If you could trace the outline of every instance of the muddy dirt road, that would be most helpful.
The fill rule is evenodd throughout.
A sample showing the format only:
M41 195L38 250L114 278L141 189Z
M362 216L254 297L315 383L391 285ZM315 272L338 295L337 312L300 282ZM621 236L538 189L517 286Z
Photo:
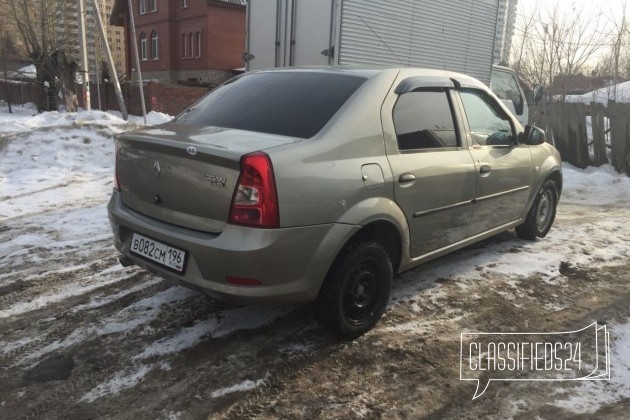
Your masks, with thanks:
M112 186L113 151L110 135L127 127L110 115L89 112L87 124L74 117L51 115L36 116L45 127L34 129L30 118L0 138L0 345L0 418L92 419L317 418L627 418L630 407L630 184L606 170L593 173L565 169L565 189L554 228L546 239L529 243L508 232L397 277L388 311L374 330L353 342L338 342L316 327L308 306L237 306L218 302L182 287L172 285L137 268L122 268L117 262L105 208ZM611 381L585 382L492 382L484 395L472 401L475 383L460 380L460 332L572 331L595 322L606 324L611 336ZM52 117L69 121L51 125Z
M605 246L576 236L571 244L565 243L565 230L610 229L607 239L618 248L628 247L627 226L630 216L628 209L562 205L550 239L531 243L519 240L510 232L402 275L396 282L389 310L375 330L353 342L336 342L317 328L306 306L238 307L217 302L181 287L173 286L138 269L118 267L105 222L93 225L94 231L52 231L39 218L65 219L74 227L83 215L105 212L102 203L93 208L63 209L3 224L2 242L16 244L11 253L0 256L0 329L1 333L0 418L109 418L306 417L311 418L480 417L573 417L575 413L560 402L586 392L580 385L561 383L492 383L485 395L472 402L475 384L459 380L459 338L462 331L573 330L597 321L609 323L614 349L616 328L625 328L630 316L630 267L626 253L597 264L582 264L585 255L598 261L597 248ZM612 382L590 392L619 397L592 407L600 418L619 418L630 406L628 396ZM533 266L542 261L540 273L519 274L525 259ZM628 367L613 363L613 375ZM506 274L512 262L516 274Z

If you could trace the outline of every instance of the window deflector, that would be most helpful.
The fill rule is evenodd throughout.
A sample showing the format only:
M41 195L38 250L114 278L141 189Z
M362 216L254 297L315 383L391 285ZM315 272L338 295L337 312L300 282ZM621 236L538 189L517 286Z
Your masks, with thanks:
M425 76L421 77L410 77L405 79L399 83L394 92L398 95L411 92L418 89L435 88L454 88L455 86L452 80L446 77L434 76L430 76L428 77Z

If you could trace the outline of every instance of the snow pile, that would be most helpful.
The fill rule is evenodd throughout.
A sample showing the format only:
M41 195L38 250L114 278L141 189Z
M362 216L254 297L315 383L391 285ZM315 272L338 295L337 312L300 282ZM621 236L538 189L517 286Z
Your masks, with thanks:
M114 161L114 149L112 138L114 134L136 127L136 123L125 121L113 114L100 111L84 111L76 113L47 112L33 115L33 107L19 107L14 114L0 113L0 151L3 163L0 172L0 221L29 214L37 214L55 208L65 207L80 201L85 205L104 202L111 192ZM171 118L165 114L153 113L150 119L155 122L164 122Z
M599 206L612 205L626 205L630 203L630 178L625 175L619 173L610 165L604 165L600 167L589 167L585 169L579 169L569 164L565 163L563 167L564 189L561 198L563 202L595 205Z
M8 71L6 76L10 79L12 78L25 79L36 79L36 70L35 65L31 64L14 71Z
M566 102L583 103L588 104L592 102L596 102L604 104L607 104L609 100L615 100L615 86L609 86L597 90L580 95L568 95L565 99ZM616 85L616 102L623 103L630 103L630 81L622 83Z

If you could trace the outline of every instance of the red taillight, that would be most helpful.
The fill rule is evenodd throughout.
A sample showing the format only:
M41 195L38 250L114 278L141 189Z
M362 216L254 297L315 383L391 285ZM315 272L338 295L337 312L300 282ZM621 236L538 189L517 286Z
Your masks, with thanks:
M229 223L264 228L279 228L279 214L278 201L273 169L269 156L262 152L257 152L241 157L241 171L232 201L229 218Z

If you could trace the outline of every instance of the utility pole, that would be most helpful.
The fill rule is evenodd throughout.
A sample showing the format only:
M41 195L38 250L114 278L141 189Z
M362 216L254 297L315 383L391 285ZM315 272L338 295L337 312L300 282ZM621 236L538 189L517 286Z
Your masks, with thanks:
M144 120L145 125L147 124L146 113L146 108L144 95L142 75L140 66L140 62L138 50L136 33L135 28L133 7L132 0L128 0L129 13L132 39L130 43L133 47L134 54L139 86L141 102Z
M88 66L87 44L86 40L85 11L83 0L78 0L79 33L81 54L81 62L82 66L81 70L83 83L83 96L85 109L91 110L90 84Z
M105 51L109 70L118 100L121 113L124 120L128 120L128 115L121 89L114 63L109 46L106 33L103 24L98 5L97 0L91 0L98 28L99 28Z

